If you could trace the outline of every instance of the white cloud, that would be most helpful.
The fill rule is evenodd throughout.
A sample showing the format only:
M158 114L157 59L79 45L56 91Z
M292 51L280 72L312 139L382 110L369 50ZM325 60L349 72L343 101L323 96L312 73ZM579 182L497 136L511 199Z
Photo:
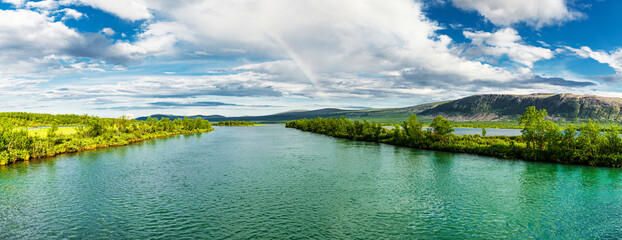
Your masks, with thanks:
M52 22L51 19L44 15L36 12L25 10L0 10L0 47L3 53L0 57L0 70L4 75L9 74L17 75L38 72L37 66L41 64L49 64L51 61L50 56L62 55L63 50L71 46L71 43L80 39L82 37L74 30L69 28L60 22Z
M70 19L78 20L84 17L85 16L83 13L79 12L74 9L69 8L65 8L58 11L64 13L64 15L61 20L65 20Z
M435 33L440 27L423 14L420 3L407 0L398 0L387 3L370 0L333 1L325 0L314 1L260 0L231 1L225 0L172 2L155 0L111 1L87 0L63 0L59 5L74 3L85 4L116 14L120 17L131 20L151 18L150 9L166 14L167 21L150 21L143 25L143 32L131 41L120 40L110 43L96 36L80 34L51 19L44 19L40 24L56 24L74 32L73 39L56 39L54 43L64 45L56 47L38 44L54 51L46 55L85 57L121 64L151 56L188 56L197 57L199 53L206 53L214 57L276 59L272 61L246 64L238 69L269 74L277 81L333 86L335 81L345 75L378 75L383 72L395 72L407 75L404 81L419 84L434 82L466 82L483 81L505 83L521 77L526 69L508 70L465 58L456 54L451 38ZM552 58L551 50L520 44L520 37L513 29L505 29L495 33L465 32L483 50L483 54L497 56L507 54L511 59L531 68L536 60ZM395 79L380 78L375 80L390 85ZM115 31L106 27L101 33L112 35ZM39 3L40 7L46 6L53 7L51 3ZM101 69L100 67L75 69ZM41 12L39 18L46 18Z
M27 0L2 0L2 2L3 2L15 5L16 7L20 7L23 6L26 1Z
M99 9L117 16L124 19L134 21L138 20L151 19L153 16L148 8L148 4L152 4L155 6L164 6L163 4L159 4L159 0L50 0L36 1L16 0L4 0L2 1L10 3L18 7L26 6L28 8L40 9L49 11L57 9L61 6L74 5L84 5Z
M31 94L37 90L37 85L49 81L42 79L34 79L12 78L0 78L0 95L16 95Z
M19 76L12 79L27 79L47 72L49 77L59 73L124 69L109 64L121 64L133 68L136 62L153 60L180 63L208 59L224 59L228 61L218 75L181 77L177 76L144 77L138 68L125 79L88 79L100 83L86 86L79 83L66 86L56 82L46 89L35 89L41 100L82 100L102 104L108 99L121 99L128 102L139 99L166 98L181 100L197 97L219 96L224 97L292 97L310 99L361 99L376 100L402 97L435 100L484 92L545 90L558 90L566 85L581 86L561 79L543 78L530 74L534 62L553 57L554 53L547 49L526 45L515 30L508 28L492 33L476 31L464 32L480 56L505 56L523 65L515 69L506 69L463 56L460 45L456 45L450 37L438 33L439 25L425 16L420 2L409 0L378 1L374 0L298 0L240 0L180 1L148 0L116 1L90 0L68 0L56 2L47 1L26 4L29 10L9 10L0 12L0 47L4 54L0 56L0 76ZM100 33L77 32L49 13L72 4L82 4L98 8L127 20L144 20L138 34L116 41L106 36L116 34L112 28L103 28ZM184 73L172 67L164 69Z
M121 18L134 21L136 20L149 19L153 17L147 6L146 2L142 0L79 0L80 3L91 6L116 15Z
M622 48L614 50L609 52L602 51L593 51L590 47L585 46L578 49L570 47L565 47L569 50L573 52L577 55L583 58L592 58L600 63L607 64L612 68L618 73L622 73Z
M156 24L169 25L165 30L174 35L177 40L191 46L188 52L196 52L196 48L217 56L239 57L244 56L256 56L281 60L243 66L246 70L262 71L279 76L288 81L313 81L318 82L329 81L344 73L375 74L386 71L400 71L406 69L420 69L412 72L423 72L436 76L432 81L450 81L443 76L457 76L466 81L484 80L505 82L517 77L514 73L476 61L472 61L453 54L451 38L435 33L439 28L436 23L427 19L422 12L420 3L407 0L386 2L370 1L286 1L282 0L266 1L223 1L195 1L169 10L170 22Z
M554 25L582 18L585 15L569 8L566 0L475 0L452 0L453 4L458 7L467 10L475 10L492 22L497 25L502 25L506 26L517 23L523 22L537 28L548 25Z
M146 31L137 36L138 40L131 43L127 41L118 41L110 48L110 53L117 57L122 59L127 58L137 60L139 60L146 56L153 56L165 54L174 54L175 50L174 46L178 41L176 35L172 33L170 28L175 27L174 24L168 23L155 23L148 26Z
M15 10L0 10L0 48L4 54L0 54L0 77L33 78L52 77L67 73L89 71L99 71L115 68L109 64L125 63L135 58L131 52L119 52L114 44L100 34L81 33L74 29L67 26L61 21L55 21L55 17L49 16L47 12L40 12L23 9ZM147 53L155 53L159 46L149 41L138 40L136 44ZM72 14L72 9L63 9L62 11ZM144 36L150 36L150 32L145 32ZM109 63L99 62L103 59ZM166 37L160 38L166 40Z
M104 28L100 31L104 34L108 36L111 36L115 34L115 31L111 28Z
M32 8L48 10L53 10L58 8L59 6L59 2L54 0L45 0L41 1L37 1L37 2L30 1L26 3L26 7L28 8Z
M268 96L299 95L310 87L304 84L293 84L277 82L272 81L271 75L249 72L233 74L223 75L191 76L186 77L172 76L144 76L137 79L124 81L118 81L112 84L101 84L85 86L76 86L72 85L60 86L43 94L42 97L49 99L92 99L106 97L142 99L180 98L184 98L213 95L220 96Z
M10 51L18 43L21 45L28 45L29 47L38 51L47 49L54 50L66 46L69 42L65 39L72 38L78 38L80 34L59 22L51 22L47 16L32 11L24 10L0 10L0 48Z
M595 60L602 64L606 64L612 68L616 73L615 75L596 76L598 78L610 82L622 82L622 48L617 49L609 52L601 51L603 50L593 51L590 47L584 46L578 49L570 47L565 47L574 53L578 56L584 58L590 58Z
M511 28L504 28L493 33L480 31L473 32L465 31L463 33L466 38L471 39L471 44L476 47L470 51L476 51L483 54L495 56L497 57L505 55L510 59L523 65L529 68L533 68L533 63L543 59L550 59L554 56L554 52L546 48L538 47L522 44L522 40L517 31ZM523 68L522 72L525 72Z

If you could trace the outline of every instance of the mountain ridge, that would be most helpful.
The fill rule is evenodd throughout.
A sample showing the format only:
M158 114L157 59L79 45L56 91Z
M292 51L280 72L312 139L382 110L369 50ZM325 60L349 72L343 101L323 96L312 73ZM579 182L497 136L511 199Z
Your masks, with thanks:
M401 122L413 114L417 114L421 119L429 119L441 115L448 119L455 121L502 121L515 120L530 106L534 106L538 109L546 109L551 119L573 121L589 119L618 121L622 121L622 98L605 97L590 95L579 95L568 93L535 93L526 95L502 94L489 94L475 95L453 100L429 103L399 108L372 109L358 110L346 110L335 108L328 108L303 111L295 110L263 116L252 116L230 117L219 115L201 115L187 116L190 118L200 117L214 122L231 120L265 122L282 122L304 118L331 117L338 117L343 116L353 119L367 119L388 122ZM186 116L156 114L150 116L156 118L167 117L171 119L182 118ZM148 117L141 117L136 120L144 120Z

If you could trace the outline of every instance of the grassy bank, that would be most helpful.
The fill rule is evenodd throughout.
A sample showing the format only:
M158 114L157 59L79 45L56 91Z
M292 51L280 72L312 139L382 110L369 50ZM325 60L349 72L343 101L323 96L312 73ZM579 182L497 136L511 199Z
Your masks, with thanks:
M560 126L551 121L545 120L546 110L538 111L534 108L528 108L521 120L523 136L510 137L504 136L485 137L478 135L472 135L460 136L452 134L453 126L449 121L439 116L431 124L432 130L422 130L423 124L418 121L416 116L411 116L409 120L392 130L383 128L379 123L363 121L353 121L343 118L313 119L309 120L305 119L287 122L286 127L337 137L361 141L378 142L401 146L442 151L462 153L468 153L507 159L517 159L587 165L614 167L622 167L622 141L617 125L612 125L603 133L599 124L591 121L578 127L569 125L563 132Z
M68 153L107 147L124 145L149 139L179 134L185 134L209 131L214 130L209 122L201 119L179 119L172 121L165 118L160 120L150 119L143 121L139 121L122 118L118 119L71 115L57 115L22 113L1 113L0 118L0 166L36 158L49 157L64 153ZM51 128L37 129L26 129L25 126L34 126L32 125L47 126ZM78 127L56 127L57 122L69 125L78 125Z

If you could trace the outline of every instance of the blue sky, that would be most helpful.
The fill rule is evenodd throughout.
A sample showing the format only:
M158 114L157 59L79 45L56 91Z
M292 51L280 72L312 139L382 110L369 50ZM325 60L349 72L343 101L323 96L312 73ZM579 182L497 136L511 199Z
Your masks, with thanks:
M399 107L489 93L527 94L539 92L568 93L622 97L622 17L622 1L540 0L401 0L387 1L365 0L238 0L46 0L42 1L2 0L0 6L0 111L16 111L87 114L111 117L124 115L141 116L159 113L189 115L199 114L236 116L274 113L296 109L313 109L329 107L352 108L374 108Z

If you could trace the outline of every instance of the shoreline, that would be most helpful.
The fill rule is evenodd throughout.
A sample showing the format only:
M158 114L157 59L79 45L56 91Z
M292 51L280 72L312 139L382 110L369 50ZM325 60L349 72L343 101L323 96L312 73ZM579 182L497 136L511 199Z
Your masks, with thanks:
M215 129L211 128L212 129L204 129L189 131L175 133L159 134L153 135L149 135L145 138L141 138L127 141L128 142L123 142L108 144L98 144L94 146L90 145L79 149L68 149L64 151L57 151L51 154L43 155L29 155L27 159L19 159L15 161L11 162L0 162L0 166L7 166L19 163L28 162L32 160L44 160L50 158L54 158L60 155L74 153L90 151L107 148L114 147L126 146L132 144L142 142L153 139L164 138L172 136L181 135L202 133L207 132L213 131Z
M530 135L510 136L495 136L483 137L479 135L456 135L452 133L453 129L448 121L439 116L439 121L433 131L423 131L415 116L405 124L404 130L400 129L389 130L377 124L366 122L350 121L343 119L330 118L326 119L319 118L311 120L305 119L288 122L287 127L328 136L358 141L374 142L419 149L431 150L456 153L464 153L506 159L518 159L526 161L545 162L616 168L622 168L622 149L613 146L622 145L622 139L614 129L606 134L601 133L597 124L592 123L577 136L577 130L572 131L568 130L563 132L554 126L541 138L530 128L528 132L536 137ZM596 142L600 145L586 145Z
M380 141L358 140L342 137L334 136L326 134L294 128L297 130L334 138L343 139L352 141L385 144L393 146L402 147L421 150L434 151L449 153L462 154L472 154L477 156L490 157L502 160L510 160L532 162L550 163L557 164L569 165L584 166L594 167L615 168L622 168L622 166L614 166L602 164L588 164L569 162L562 162L551 160L536 160L513 156L505 156L501 154L486 154L481 152L469 151L459 151L461 150L451 151L455 148L448 147L448 148L434 146L425 148L421 147L415 147L402 144L397 144L389 142L384 141ZM491 137L486 138L494 138L495 136Z

